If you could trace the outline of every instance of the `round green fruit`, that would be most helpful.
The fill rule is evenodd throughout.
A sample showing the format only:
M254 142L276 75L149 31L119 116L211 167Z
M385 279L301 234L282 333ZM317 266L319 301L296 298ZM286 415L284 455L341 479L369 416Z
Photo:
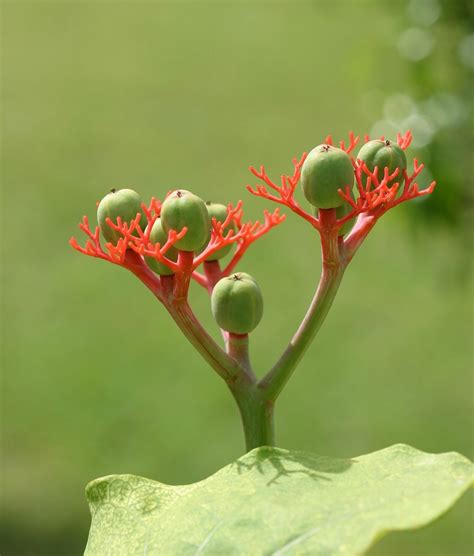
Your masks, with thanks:
M141 207L142 200L138 193L130 189L124 189L118 190L112 189L99 203L97 211L97 220L102 234L106 240L112 243L116 243L122 236L120 233L112 228L105 222L108 217L116 224L118 216L125 222L129 224L133 221L138 213L142 214L140 225L143 230L147 224L147 219Z
M390 186L397 182L401 188L404 182L403 170L407 168L407 161L405 153L397 144L389 140L372 140L363 145L358 154L357 158L364 161L371 173L377 165L378 171L378 179L381 181L383 177L383 171L386 166L391 174L398 168L400 173L387 184Z
M211 223L208 211L203 200L189 191L181 189L175 191L168 196L164 202L161 209L161 218L163 229L167 233L171 230L179 232L186 226L187 232L183 238L175 243L175 247L180 250L187 251L198 251L209 241L210 235Z
M213 290L211 298L211 306L213 315L220 328L229 332L237 334L246 334L254 330L261 320L263 313L263 301L260 289L255 280L250 275L240 272L221 279L216 285Z
M206 206L212 223L212 218L215 218L217 222L223 223L226 219L228 214L226 206L222 204L216 203L206 202ZM213 261L221 259L229 253L233 246L233 244L230 244L223 247L207 258L208 261ZM224 235L228 233L231 230L236 231L236 226L234 222L231 222L223 231Z
M168 234L164 231L160 217L154 223L150 235L150 242L153 244L159 243L161 247L165 244L168 238ZM151 257L144 257L149 267L155 272L160 275L171 275L175 273L166 265ZM174 247L170 247L165 254L166 257L173 261L177 261L178 253Z
M345 202L338 193L339 188L344 190L348 186L352 189L354 181L354 170L352 164L351 159L347 153L341 149L325 144L316 147L309 153L302 166L301 178L304 194L309 203L317 208L326 209L335 208L340 206Z

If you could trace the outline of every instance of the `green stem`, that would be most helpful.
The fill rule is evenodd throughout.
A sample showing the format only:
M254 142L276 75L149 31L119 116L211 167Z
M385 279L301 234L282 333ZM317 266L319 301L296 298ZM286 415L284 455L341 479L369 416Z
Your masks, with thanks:
M240 366L219 347L202 326L192 311L187 301L182 299L180 300L174 300L170 303L166 304L167 309L181 330L187 338L197 350L211 366L228 384L232 383L241 372Z
M243 372L235 382L229 386L240 411L244 432L247 452L259 446L274 446L273 402L266 400L257 386L257 380L251 366L249 355L249 341L248 334L239 334L229 333L227 345L227 354L238 363Z
M226 334L226 351L222 350L204 329L192 311L187 300L187 296L192 267L192 253L180 252L178 261L180 268L179 276L161 276L161 289L156 282L156 277L152 281L148 271L143 264L140 268L135 264L130 264L130 269L145 282L145 283L164 304L173 318L184 334L204 358L226 382L238 405L242 420L247 450L266 445L274 446L274 425L273 421L274 403L322 324L332 304L343 276L350 255L337 231L335 209L319 210L319 217L322 252L322 274L313 300L300 326L279 360L259 382L251 367L248 350L248 335ZM206 265L205 269L210 292L217 273L218 265Z
M275 401L292 374L301 358L311 343L327 315L335 297L343 275L343 271L339 269L331 269L325 268L323 271L317 291L305 316L300 326L291 341L278 361L264 378L260 381L259 386L265 393L267 399Z
M320 210L320 220L324 226L321 233L322 255L322 274L315 294L308 310L302 322L291 341L278 361L262 379L259 383L259 387L267 400L274 402L291 376L301 358L309 346L325 319L334 300L344 273L345 265L340 258L340 248L337 234L337 230L334 226L335 220L335 209Z
M190 307L186 297L175 297L176 285L174 275L168 276L160 276L160 299L175 322L189 341L217 373L228 383L234 381L237 375L241 373L239 365L218 345L202 326Z
M239 409L244 430L246 449L248 451L261 446L275 446L274 427L274 406L273 402L262 399L258 392L247 390L243 396L239 396L233 393Z
M252 383L256 383L256 378L253 372L249 356L249 339L248 334L242 334L228 333L228 335L226 343L227 353L233 360L237 362L244 372L245 372Z
M251 366L248 350L248 335L229 334L226 344L227 353L212 339L197 319L188 303L186 296L188 284L176 284L176 277L172 275L157 278L133 252L128 259L128 268L135 273L164 305L178 326L190 342L217 373L224 379L236 401L241 414L247 450L264 445L273 445L274 441L273 430L273 403L266 401L257 386L257 381ZM182 263L188 263L187 257Z

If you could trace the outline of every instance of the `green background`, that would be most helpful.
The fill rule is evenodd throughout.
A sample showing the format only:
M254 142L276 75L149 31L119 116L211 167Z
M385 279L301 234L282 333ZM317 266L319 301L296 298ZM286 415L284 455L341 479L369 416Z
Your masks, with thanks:
M418 62L403 57L396 45L402 33L414 24L404 2L346 0L329 2L92 2L3 2L2 151L3 501L0 548L3 555L66 556L83 553L90 519L84 496L84 484L98 476L127 472L178 485L202 479L242 454L243 442L237 411L224 384L205 364L143 285L119 267L78 255L67 243L84 213L94 216L96 201L111 187L134 187L146 200L176 187L187 187L206 199L224 202L244 199L247 217L256 218L269 204L246 193L245 184L254 182L247 166L264 163L272 176L291 171L291 158L320 143L328 132L344 138L349 130L365 134L384 117L384 98L398 92L422 104L436 90L457 96L464 107L463 117L436 130L418 154L431 162L430 172L440 181L431 201L415 202L384 217L350 265L337 299L325 325L277 404L277 445L340 457L357 456L403 441L427 452L458 451L472 458L472 290L466 244L472 234L464 187L470 167L469 105L465 102L473 74L458 58L457 42L470 31L468 6L459 1L457 11L442 3L441 15L427 30L436 40L431 54ZM258 278L266 304L263 322L252 335L252 357L261 374L281 352L304 314L320 272L319 241L312 228L291 214L284 224L254 245L239 268ZM434 525L414 533L393 533L371 551L371 555L471 555L470 499L466 496L453 511ZM191 300L206 326L216 332L205 293L194 286Z

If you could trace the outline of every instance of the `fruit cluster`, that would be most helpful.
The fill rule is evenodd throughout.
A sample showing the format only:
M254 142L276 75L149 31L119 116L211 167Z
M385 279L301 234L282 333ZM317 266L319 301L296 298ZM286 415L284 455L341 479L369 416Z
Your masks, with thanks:
M108 260L131 270L147 285L172 313L178 299L186 298L190 280L194 279L211 293L212 312L223 334L246 335L256 327L262 318L263 306L261 293L256 280L244 272L234 272L235 267L250 244L285 218L276 209L273 213L265 212L264 222L242 222L242 202L235 206L204 202L201 198L185 189L178 189L168 193L163 203L153 198L149 206L145 205L138 194L131 189L113 190L98 203L97 217L98 227L92 232L85 216L80 227L89 237L85 247L80 247L75 239L71 239L72 246L83 253ZM414 180L423 167L415 159L413 175L408 175L405 149L410 145L411 135L408 131L404 136L398 135L396 143L385 139L367 140L354 158L351 153L359 140L351 133L347 148L342 140L337 148L329 135L324 142L294 162L293 176L282 176L281 187L272 182L262 166L259 172L252 167L251 172L265 183L254 188L246 186L251 193L286 206L309 222L321 235L323 262L345 266L377 220L387 210L406 200L432 192L434 184L420 192ZM301 177L302 192L313 209L308 213L296 200L293 194ZM220 263L234 249L230 263L222 269ZM106 240L105 251L101 244L100 234ZM201 265L205 273L197 271Z
M238 231L243 229L236 211L221 204L209 202L205 203L201 198L185 189L180 189L170 192L161 206L155 204L155 216L151 218L138 193L130 189L117 190L113 189L98 203L97 218L101 234L108 241L116 244L124 237L128 236L129 243L127 248L138 249L148 267L159 276L172 276L181 268L178 262L179 252L191 254L194 264L194 252L198 255L199 262L209 264L220 260L229 253L238 238ZM212 312L221 329L227 332L238 334L246 334L252 331L260 321L263 313L263 303L260 290L255 280L246 273L234 273L229 276L224 276L212 285ZM217 249L212 248L211 240L213 224L221 235L216 245ZM170 234L174 234L174 239L166 251L166 257L159 248L169 243Z
M253 276L236 270L248 246L285 219L278 209L271 213L265 210L263 222L244 222L241 200L235 206L209 203L183 188L170 191L162 203L153 197L147 206L137 193L129 189L113 190L100 201L97 212L98 225L92 230L86 216L79 227L87 236L85 246L80 246L74 237L70 241L72 247L84 254L103 259L126 268L138 277L164 306L179 328L207 362L227 384L240 410L248 450L261 445L274 445L273 415L275 402L324 320L335 297L347 266L368 234L382 215L402 202L431 193L435 183L420 191L414 181L424 166L413 160L413 171L409 175L405 153L412 135L408 132L393 142L382 138L371 141L365 136L365 143L355 157L351 154L360 139L350 133L348 146L342 140L336 148L330 135L309 153L293 161L293 175L282 175L280 184L273 182L262 167L249 169L261 182L254 187L246 186L250 193L286 207L309 223L320 235L322 259L321 275L312 300L300 325L277 361L260 379L254 371L249 356L249 335L260 322L263 312L262 294ZM224 338L223 348L208 334L191 309L187 293L192 279L205 288L211 296L211 310ZM294 194L301 179L303 193L310 206L308 210L297 201Z
M351 212L353 205L341 196L339 192L342 189L350 193L350 198L354 201L353 187L355 180L353 161L346 151L328 144L323 144L314 148L307 156L302 167L301 178L304 194L309 203L317 210L336 208L336 218L343 218ZM389 173L394 176L392 180L387 182L387 186L391 186L396 182L403 187L404 178L403 173L406 169L407 163L405 154L399 145L389 140L378 139L366 142L355 158L371 172L381 169L388 168ZM339 234L345 236L352 228L355 219L346 221Z

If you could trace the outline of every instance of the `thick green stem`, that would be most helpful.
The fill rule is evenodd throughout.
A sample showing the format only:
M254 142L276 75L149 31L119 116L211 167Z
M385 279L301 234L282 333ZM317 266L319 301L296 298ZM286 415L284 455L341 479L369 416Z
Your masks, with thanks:
M249 339L248 334L239 334L229 333L227 345L227 354L239 364L243 372L233 384L229 385L240 411L244 432L247 452L259 446L274 446L273 403L265 400L257 386L257 380L251 366L249 355Z
M274 403L264 399L259 390L253 385L248 385L231 389L239 409L244 430L246 449L248 451L261 446L274 446L275 442L274 431Z

